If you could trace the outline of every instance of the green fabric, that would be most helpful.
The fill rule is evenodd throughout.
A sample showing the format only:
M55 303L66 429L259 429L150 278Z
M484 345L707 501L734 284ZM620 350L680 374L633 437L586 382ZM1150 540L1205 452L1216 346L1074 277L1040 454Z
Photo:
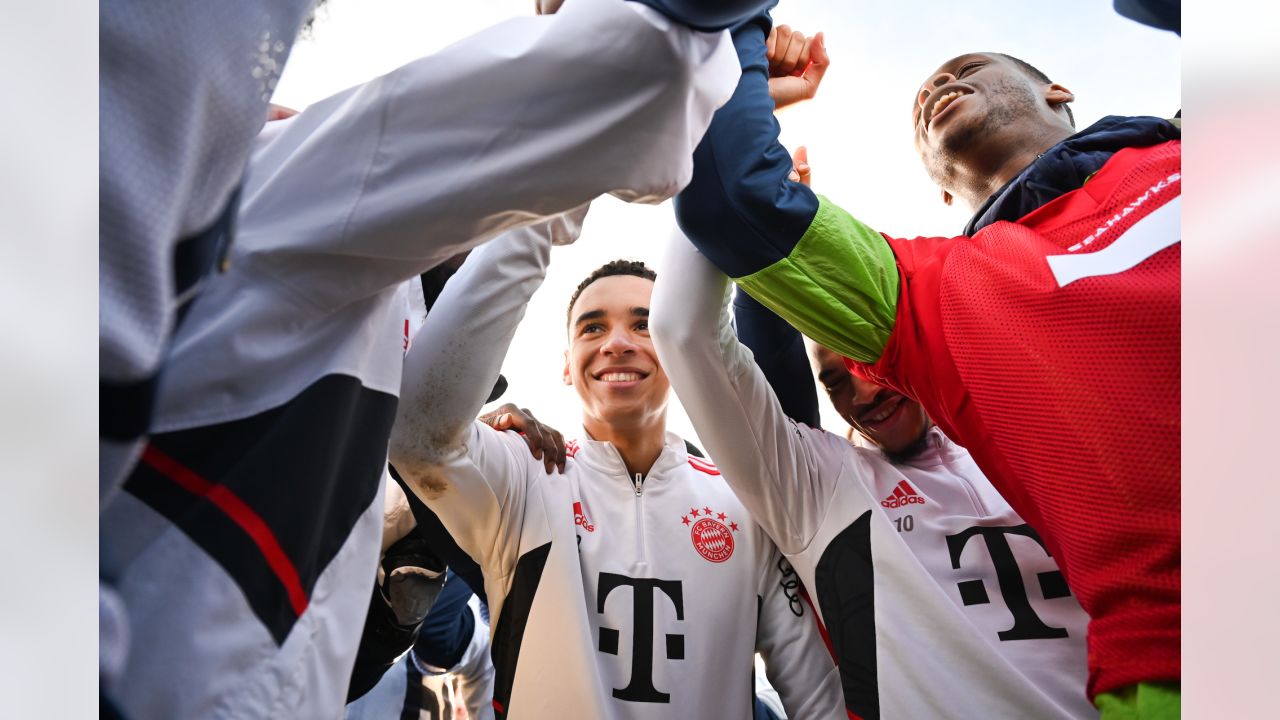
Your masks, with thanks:
M1095 704L1100 712L1100 720L1175 720L1180 718L1180 683L1140 683L1113 692L1099 694L1095 699Z
M805 234L787 257L757 272L734 280L743 290L815 341L841 354L863 362L874 362L881 356L892 331L897 307L899 278L893 254L885 238L824 197L819 195L819 209Z

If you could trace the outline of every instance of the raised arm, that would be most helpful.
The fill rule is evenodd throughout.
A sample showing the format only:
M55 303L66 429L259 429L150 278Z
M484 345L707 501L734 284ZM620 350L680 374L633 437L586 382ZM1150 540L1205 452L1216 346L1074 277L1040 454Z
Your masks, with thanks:
M753 354L756 362L776 395L785 414L792 419L815 428L820 428L819 402L802 335L784 320L740 289L733 298L734 324L739 339Z
M512 228L565 212L608 192L629 201L658 202L674 195L692 176L692 152L716 108L728 98L738 73L727 33L702 33L672 22L647 6L610 0L573 0L553 16L513 18L383 76L312 105L291 119L254 156L245 190L239 242L266 252L277 249L348 256L340 283L307 276L331 272L336 263L308 263L304 257L284 268L267 265L278 281L317 301L343 302L365 290L376 291L421 272L449 256Z
M702 253L745 290L814 340L863 362L879 359L892 330L898 294L898 276L893 254L883 236L790 177L792 159L778 140L779 129L769 91L769 65L766 59L766 40L771 22L765 16L734 29L733 38L743 72L732 99L718 111L694 155L694 176L688 187L675 200L680 226Z
M784 552L797 552L806 547L816 531L834 487L848 445L841 438L799 425L787 417L749 351L737 340L727 310L728 279L697 252L682 236L677 235L670 244L655 286L650 328L661 363L703 443L728 483L756 521Z
M515 433L498 433L474 419L488 395L530 297L544 279L552 244L576 237L586 206L569 215L508 233L472 253L438 299L406 357L399 405L390 443L390 460L408 486L435 512L458 544L484 568L515 557L494 557L498 537L520 530L508 521L531 467L542 467Z

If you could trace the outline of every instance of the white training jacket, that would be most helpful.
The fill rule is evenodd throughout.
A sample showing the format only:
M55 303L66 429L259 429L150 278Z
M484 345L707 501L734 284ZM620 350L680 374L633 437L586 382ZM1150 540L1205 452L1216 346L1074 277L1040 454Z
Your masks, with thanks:
M291 119L270 124L251 160L229 270L210 279L178 331L159 390L150 443L137 468L100 516L100 566L104 582L118 589L132 637L121 676L103 689L129 718L320 718L340 716L377 562L382 510L381 480L405 348L403 283L457 252L610 192L631 200L658 201L678 191L691 176L691 155L717 107L731 95L739 70L727 33L701 33L671 24L649 9L611 0L572 0L557 15L512 19L381 77L317 103Z
M862 718L1085 718L1098 716L1085 694L1085 616L1037 535L1014 513L975 466L968 453L934 429L927 449L907 464L893 465L879 451L854 447L843 438L787 419L764 375L730 326L728 279L677 232L660 272L649 322L661 362L699 434L739 498L793 564L824 622L840 664L847 708Z
M711 463L687 455L684 442L672 433L646 478L631 477L614 445L586 437L571 445L565 473L548 475L516 433L498 433L473 419L496 375L527 302L545 275L551 244L513 243L501 238L473 253L439 298L410 351L391 458L396 467L482 569L493 619L494 707L498 718L748 718L752 716L754 652L760 651L791 718L841 718L838 676L809 609L785 586L790 570L773 544L750 519Z

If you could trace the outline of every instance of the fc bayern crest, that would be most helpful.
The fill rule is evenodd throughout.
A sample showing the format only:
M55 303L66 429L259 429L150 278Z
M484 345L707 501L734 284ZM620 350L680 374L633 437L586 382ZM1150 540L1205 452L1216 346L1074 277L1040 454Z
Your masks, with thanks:
M691 509L689 516L682 516L682 524L691 525L691 539L695 549L707 560L714 563L723 563L732 556L735 545L733 534L739 530L736 522L728 521L725 513L713 513L710 507L699 509ZM696 518L691 521L690 516Z

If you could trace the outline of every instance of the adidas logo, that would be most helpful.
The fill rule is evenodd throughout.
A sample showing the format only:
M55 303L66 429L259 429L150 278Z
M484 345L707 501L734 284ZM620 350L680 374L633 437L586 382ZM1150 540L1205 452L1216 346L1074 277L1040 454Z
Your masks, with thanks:
M916 492L914 488L904 479L898 484L890 495L881 501L881 505L886 508L894 509L912 504L925 504L926 500Z

